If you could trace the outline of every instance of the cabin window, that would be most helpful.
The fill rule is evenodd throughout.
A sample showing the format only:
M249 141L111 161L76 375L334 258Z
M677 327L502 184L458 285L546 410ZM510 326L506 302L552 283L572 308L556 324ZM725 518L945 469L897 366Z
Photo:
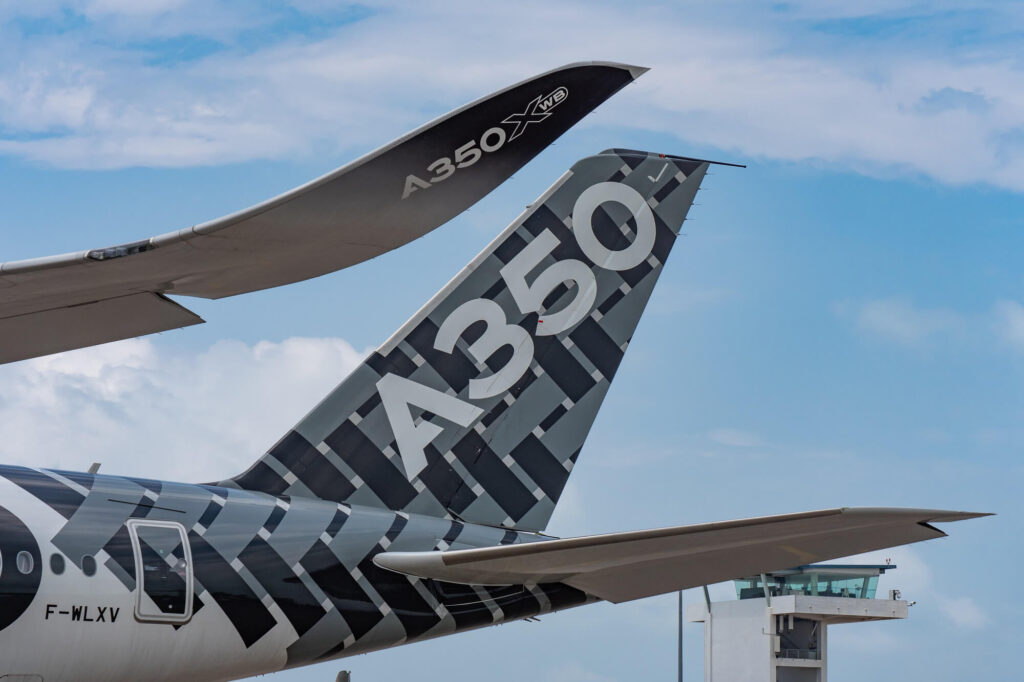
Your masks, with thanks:
M27 551L20 551L16 556L16 566L18 571L24 575L28 575L32 573L34 568L34 559L31 553Z

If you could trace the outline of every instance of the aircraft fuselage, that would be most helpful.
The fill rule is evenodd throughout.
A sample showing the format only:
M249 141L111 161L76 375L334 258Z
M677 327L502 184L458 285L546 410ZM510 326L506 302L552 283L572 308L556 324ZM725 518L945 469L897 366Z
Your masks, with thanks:
M67 680L226 680L260 674L550 612L590 601L585 593L562 584L506 587L465 586L403 576L374 565L373 556L385 550L423 551L496 545L541 539L535 535L417 515L301 497L277 497L264 493L219 487L0 466L0 674L37 675L47 682Z

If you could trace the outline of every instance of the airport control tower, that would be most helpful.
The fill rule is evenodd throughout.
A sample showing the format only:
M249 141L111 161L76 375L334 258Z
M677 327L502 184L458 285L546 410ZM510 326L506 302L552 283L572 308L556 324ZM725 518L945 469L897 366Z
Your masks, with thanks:
M827 682L828 625L880 620L903 619L908 616L908 606L896 590L891 590L886 598L876 598L878 578L884 572L895 569L894 565L835 565L817 564L735 580L737 600L711 602L705 590L706 603L690 604L686 614L689 622L704 622L705 682Z

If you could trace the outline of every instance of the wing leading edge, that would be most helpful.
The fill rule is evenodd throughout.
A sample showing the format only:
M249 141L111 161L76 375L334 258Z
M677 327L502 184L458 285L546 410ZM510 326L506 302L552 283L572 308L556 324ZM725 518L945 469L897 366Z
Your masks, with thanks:
M604 62L571 64L516 84L458 109L333 172L271 200L217 220L129 244L50 257L0 264L0 338L18 340L0 342L0 364L197 323L203 320L162 297L163 293L216 299L304 280L363 262L424 235L467 209L513 174L580 119L642 73L644 68ZM88 320L82 333L70 333L63 320ZM78 306L92 306L93 316L87 310L67 311Z
M988 515L968 512L890 508L842 508L766 517L492 547L438 552L383 552L373 560L383 568L419 577L465 584L497 585L563 582L602 599L617 603L746 576L946 536L930 523L964 520Z

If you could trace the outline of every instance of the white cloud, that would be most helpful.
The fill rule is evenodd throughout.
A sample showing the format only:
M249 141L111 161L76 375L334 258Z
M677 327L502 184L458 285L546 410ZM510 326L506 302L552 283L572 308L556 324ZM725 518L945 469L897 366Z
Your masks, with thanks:
M729 428L721 428L713 430L708 433L708 438L714 442L723 445L734 447L742 447L747 448L761 445L761 440L754 434L737 429Z
M243 14L218 3L161 1L159 21L123 13L130 3L106 0L70 5L91 18L91 26L72 36L24 35L13 26L0 32L0 101L1 152L69 167L113 167L137 164L176 166L295 156L319 149L352 151L370 140L381 142L457 104L535 72L592 54L595 36L618 35L625 25L633 39L604 42L601 56L654 66L654 70L595 118L606 124L631 125L734 151L738 156L817 162L874 173L910 172L952 183L984 182L1024 190L1024 101L1024 71L995 44L966 54L936 51L928 45L895 37L855 38L815 33L814 21L866 16L937 16L957 2L932 9L921 3L880 1L856 10L831 11L803 2L783 11L739 2L716 10L656 3L642 8L617 4L525 2L511 5L468 2L376 3L366 18L312 34L273 34L255 50L235 47L243 31L273 31L274 17L252 12ZM198 36L224 42L225 49L173 66L154 64L152 38ZM1017 21L1017 15L992 10L992 31ZM47 9L0 11L1 18ZM320 4L298 3L299 9L320 10ZM46 3L52 16L63 4Z
M1016 350L1024 352L1024 306L1015 301L1004 300L995 303L995 313L997 334L1007 345Z
M962 596L949 598L938 597L938 603L939 607L949 620L960 627L968 629L981 629L989 623L989 618L971 597Z
M100 16L109 14L134 16L141 15L148 16L161 14L184 7L190 0L148 0L144 2L137 2L133 0L90 0L81 4L83 13L89 16Z
M221 341L198 353L170 353L147 339L134 339L0 367L0 431L3 435L5 463L82 470L94 461L102 463L104 472L193 482L215 480L240 473L291 427L355 366L363 356L342 339L290 338L279 343L261 342L251 346L237 341Z
M908 546L901 546L846 558L831 563L883 564L891 561L897 568L879 579L878 596L884 598L888 589L899 589L903 599L918 602L920 608L934 607L955 625L967 629L980 629L989 624L990 618L972 597L952 594L950 584L937 584L930 568L920 556L917 550ZM944 573L943 577L955 581L955 576L949 576Z
M843 301L833 304L832 309L839 318L851 321L862 333L908 347L919 347L936 338L954 335L980 346L998 347L1024 353L1024 305L1014 300L998 300L987 313L967 314L944 308L921 308L905 298L894 297L861 302ZM922 438L935 442L947 442L950 436L941 432L930 431L921 433Z
M954 331L961 327L963 323L961 316L950 310L936 308L930 309L917 307L908 300L900 298L888 298L856 304L848 302L838 303L832 307L836 313L842 317L852 317L855 323L860 330L874 336L906 346L916 346L936 335Z

